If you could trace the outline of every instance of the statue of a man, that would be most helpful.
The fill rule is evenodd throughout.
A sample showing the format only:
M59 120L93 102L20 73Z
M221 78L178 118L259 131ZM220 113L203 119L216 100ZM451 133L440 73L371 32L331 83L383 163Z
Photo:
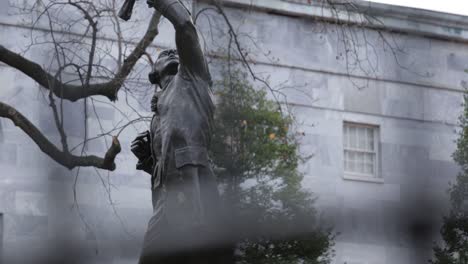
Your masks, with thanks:
M219 216L219 197L215 178L211 168L208 155L213 119L214 105L211 98L211 79L208 67L200 45L196 29L188 11L179 0L148 0L148 5L155 8L172 23L175 28L177 50L167 50L160 53L149 76L151 83L158 85L161 89L152 99L152 109L155 113L149 131L139 135L132 144L132 152L139 158L138 169L144 170L152 175L153 215L150 219L145 237L140 263L160 263L173 262L180 263L180 256L185 262L208 263L213 262L206 259L200 259L201 254L191 254L210 247L222 240ZM174 254L179 255L179 260L174 260ZM224 259L223 263L229 262Z

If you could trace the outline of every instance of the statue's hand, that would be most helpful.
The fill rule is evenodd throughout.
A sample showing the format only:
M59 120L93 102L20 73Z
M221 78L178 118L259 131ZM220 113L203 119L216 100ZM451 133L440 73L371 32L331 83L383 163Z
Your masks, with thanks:
M125 0L124 4L123 5L119 11L118 16L122 19L126 21L128 21L131 17L135 3L135 0Z
M149 131L146 131L139 134L132 143L131 148L132 153L141 161L146 159L151 156L151 151L150 136Z

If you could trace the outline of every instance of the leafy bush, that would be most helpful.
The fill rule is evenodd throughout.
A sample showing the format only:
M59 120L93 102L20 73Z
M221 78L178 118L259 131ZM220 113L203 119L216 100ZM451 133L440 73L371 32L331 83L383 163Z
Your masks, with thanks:
M292 130L293 121L290 117L283 115L277 103L267 99L267 95L265 91L255 89L246 79L246 75L239 71L228 73L222 81L215 84L215 89L218 99L213 140L211 150L211 155L217 167L223 169L217 173L223 190L223 198L231 207L231 219L240 220L248 226L238 231L243 233L244 240L238 244L239 259L240 263L311 263L329 264L332 253L333 237L331 230L322 230L317 227L311 194L301 189L302 174L297 169L301 158L298 154L298 145L295 134Z
M441 230L441 234L444 241L444 246L434 246L434 259L430 263L437 264L468 264L468 211L466 207L466 202L468 202L468 94L464 94L464 110L459 119L459 123L461 130L457 142L457 148L453 155L455 161L461 167L461 171L458 175L455 184L451 185L449 190L451 206L450 212L448 216L444 217L444 222Z

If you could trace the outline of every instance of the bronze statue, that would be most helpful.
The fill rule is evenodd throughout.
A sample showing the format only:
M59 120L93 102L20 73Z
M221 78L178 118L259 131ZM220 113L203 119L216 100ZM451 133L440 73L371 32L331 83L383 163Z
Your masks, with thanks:
M155 84L162 90L154 94L152 102L153 117L149 131L140 134L132 143L132 152L140 159L136 168L152 174L153 215L150 219L145 237L140 263L181 263L181 259L186 263L228 263L229 261L213 251L206 251L214 246L222 248L223 239L220 215L219 196L215 177L209 162L208 149L210 143L214 109L211 92L211 76L200 45L196 29L189 12L179 0L148 0L148 5L155 8L172 23L175 28L177 50L167 50L160 53L149 76L151 83ZM120 13L129 19L134 1L127 0Z

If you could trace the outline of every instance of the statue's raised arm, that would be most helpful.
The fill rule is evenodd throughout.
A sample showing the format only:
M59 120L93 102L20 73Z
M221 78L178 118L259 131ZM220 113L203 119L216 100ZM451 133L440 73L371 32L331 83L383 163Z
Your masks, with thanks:
M153 7L157 10L173 24L176 33L175 35L176 45L180 60L180 67L179 71L183 74L188 74L192 77L198 77L210 82L211 80L208 68L201 46L200 46L198 34L189 12L185 6L178 0L148 0L147 2L149 6Z

